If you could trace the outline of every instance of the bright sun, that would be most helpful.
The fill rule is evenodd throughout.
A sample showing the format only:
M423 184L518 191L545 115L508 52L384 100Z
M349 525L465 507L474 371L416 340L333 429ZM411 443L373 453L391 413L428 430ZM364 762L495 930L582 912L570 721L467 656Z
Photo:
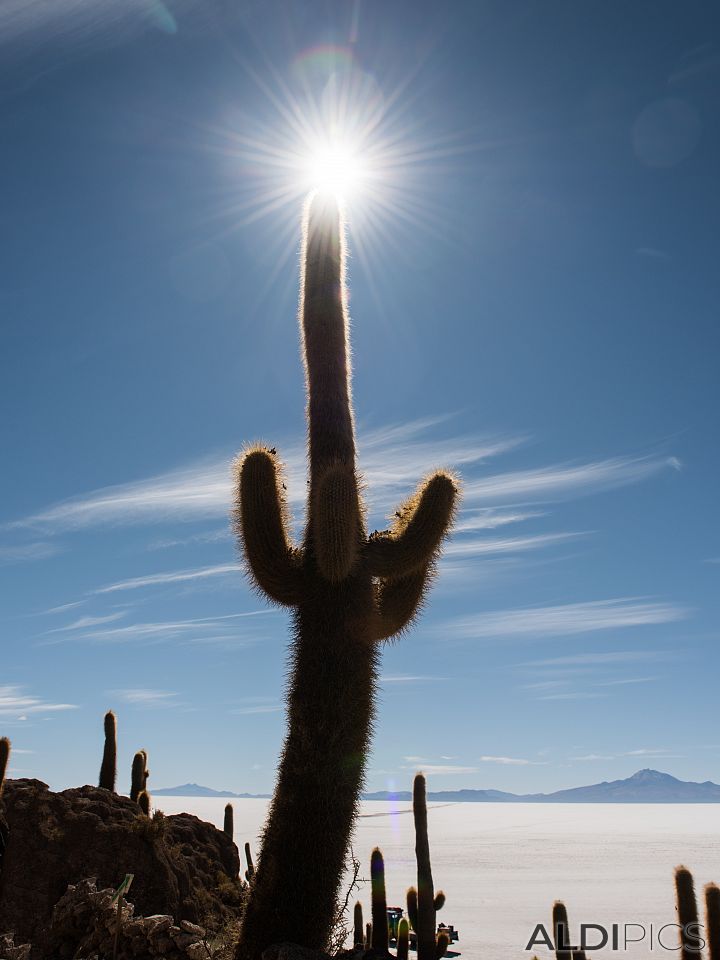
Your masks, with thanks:
M346 196L356 188L366 173L357 151L349 144L337 143L319 147L308 160L307 173L311 189L332 193L339 196Z

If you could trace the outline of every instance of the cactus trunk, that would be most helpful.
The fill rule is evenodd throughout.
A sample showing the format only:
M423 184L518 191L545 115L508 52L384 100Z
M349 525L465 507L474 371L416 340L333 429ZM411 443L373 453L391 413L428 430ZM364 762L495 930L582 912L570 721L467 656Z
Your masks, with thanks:
M337 911L337 896L363 779L374 711L379 641L404 630L417 614L441 544L452 518L457 489L455 479L441 472L427 481L401 512L402 523L373 539L366 536L356 465L350 382L348 332L344 282L344 236L339 208L335 200L317 196L309 204L305 225L300 321L306 369L310 478L304 544L294 547L287 531L287 508L276 451L258 447L249 449L239 463L236 527L254 584L276 602L294 608L287 732L274 796L265 827L259 859L241 930L236 960L258 960L267 946L285 940L316 950L326 947Z

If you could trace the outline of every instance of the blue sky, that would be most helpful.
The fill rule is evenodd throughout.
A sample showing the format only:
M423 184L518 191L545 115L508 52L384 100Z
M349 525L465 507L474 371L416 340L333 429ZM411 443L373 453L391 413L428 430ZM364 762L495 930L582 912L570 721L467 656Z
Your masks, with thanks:
M40 777L58 788L95 780L101 756L102 712L112 706L119 714L121 786L128 779L132 752L146 746L156 788L190 780L236 791L269 791L282 740L287 618L248 591L229 530L230 462L245 441L268 440L288 462L296 529L301 528L304 490L303 384L295 322L301 178L273 166L279 152L303 153L294 128L303 113L321 119L333 89L350 90L350 109L374 120L366 148L384 157L372 186L349 199L350 282L359 447L374 527L432 466L454 466L464 478L464 507L424 618L412 634L387 648L368 787L408 787L415 768L424 767L434 788L487 787L534 792L625 776L647 765L690 779L720 779L720 737L715 728L718 667L718 295L720 18L711 3L335 3L127 3L120 17L108 0L58 1L51 12L11 1L0 6L3 217L2 340L2 659L0 729L14 740L14 774Z

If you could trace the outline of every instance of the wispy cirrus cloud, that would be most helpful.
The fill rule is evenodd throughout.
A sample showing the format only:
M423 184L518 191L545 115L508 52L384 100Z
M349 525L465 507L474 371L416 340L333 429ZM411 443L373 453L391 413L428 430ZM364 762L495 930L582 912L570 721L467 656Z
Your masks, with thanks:
M530 667L600 666L623 664L646 661L658 661L672 659L675 654L662 650L624 650L620 651L612 651L588 652L535 660L527 661L521 666Z
M619 759L642 758L644 757L652 759L681 759L679 755L672 753L665 748L642 748L629 751L619 752L611 754L589 753L584 755L574 756L568 758L573 761L587 762L598 761L610 761Z
M524 498L537 501L552 500L588 494L639 482L668 469L679 470L681 465L676 457L649 457L615 458L575 465L558 465L537 469L515 471L472 480L466 484L465 495L470 502L476 502Z
M430 682L447 680L447 677L431 675L391 675L383 674L380 679L381 684L408 684Z
M214 565L191 569L168 571L118 581L95 589L89 592L93 595L99 595L156 586L160 586L229 575L233 574L237 575L241 573L240 563Z
M47 713L52 713L76 709L78 705L67 703L57 703L44 700L26 693L24 687L13 685L2 685L0 689L0 716L18 719L23 719L29 715Z
M470 766L436 763L430 763L423 761L401 765L400 770L420 770L427 775L453 775L477 773L479 768L475 766Z
M175 522L227 517L232 503L231 456L203 460L144 479L107 487L51 505L29 516L5 525L5 529L36 529L48 535L104 526ZM616 457L582 464L561 464L464 479L463 510L458 529L462 533L520 522L538 515L535 510L518 510L496 505L516 501L550 501L592 493L642 481L666 469L680 469L676 457ZM437 436L436 427L447 418L426 419L361 431L358 442L361 462L374 518L391 513L400 501L432 467L443 465L468 471L491 458L509 452L523 442L523 437ZM296 508L304 505L306 461L304 443L294 442L279 451L287 464L289 501Z
M580 700L599 699L607 697L607 694L593 691L582 690L584 691L574 691L545 694L538 697L536 699L545 701L566 700L571 701Z
M148 478L104 488L55 504L5 527L38 529L50 534L102 526L188 521L206 518L227 517L232 503L231 456L207 459ZM426 434L440 422L440 418L418 420L405 424L378 428L361 432L358 442L363 472L375 510L387 512L395 507L397 498L408 494L431 467L443 465L462 468L513 449L522 441L516 437L480 438L476 437L432 438ZM280 452L287 466L289 499L296 507L304 503L306 460L304 443L293 442Z
M221 616L150 622L140 622L117 627L102 627L98 629L64 631L60 628L53 632L62 636L52 643L72 641L103 644L128 643L161 644L173 641L185 644L216 644L238 646L249 645L263 638L258 632L240 628L241 622L265 616L270 616L276 611L265 609ZM52 641L40 641L42 645Z
M479 757L479 762L512 766L543 765L548 761L534 761L529 759L512 757L486 755Z
M54 628L46 632L49 634L79 630L84 630L97 627L108 623L115 622L125 616L125 611L119 611L107 615L99 616L87 616L81 617L74 621L61 627Z
M232 708L228 711L231 715L252 716L277 713L282 711L284 707L281 701L277 697L256 696L243 698L239 701L239 705Z
M178 694L174 692L157 689L139 688L125 688L127 689L108 690L107 694L125 703L142 707L170 707L179 705Z
M452 541L443 549L443 555L451 560L461 557L469 557L489 555L520 553L542 549L588 535L584 532L568 532L521 537L501 538L465 538Z
M47 559L61 553L62 549L58 544L40 541L26 544L10 545L0 545L0 566L8 566Z
M497 637L539 638L550 636L569 636L604 630L626 628L675 622L685 619L690 614L686 608L676 604L628 598L613 599L530 608L493 611L451 620L444 625L445 632L453 637L474 639Z

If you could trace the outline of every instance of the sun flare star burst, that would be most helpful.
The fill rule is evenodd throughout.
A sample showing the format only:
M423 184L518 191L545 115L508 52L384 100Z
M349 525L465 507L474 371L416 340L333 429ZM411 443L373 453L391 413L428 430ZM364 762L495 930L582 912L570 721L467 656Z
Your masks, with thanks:
M308 187L313 190L330 193L342 198L358 189L366 172L361 156L355 147L348 143L334 143L320 146L314 150L307 163Z

